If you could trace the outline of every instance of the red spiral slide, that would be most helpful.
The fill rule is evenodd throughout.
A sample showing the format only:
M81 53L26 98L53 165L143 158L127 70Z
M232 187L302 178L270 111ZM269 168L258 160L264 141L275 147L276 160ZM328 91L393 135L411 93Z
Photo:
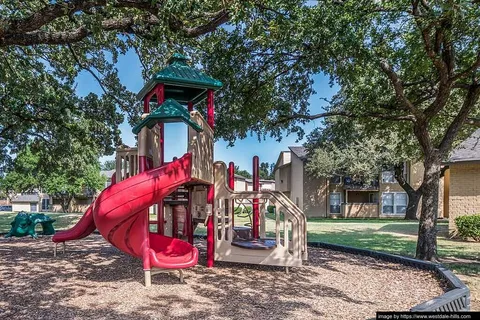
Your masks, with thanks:
M191 180L191 154L186 154L182 157L165 165L139 174L110 186L103 191L75 226L69 230L57 233L52 239L55 243L84 238L97 228L104 238L117 248L128 254L142 259L144 269L150 271L151 267L177 269L188 268L198 263L198 250L187 242L177 239L149 232L148 215L148 208L172 192L179 186Z

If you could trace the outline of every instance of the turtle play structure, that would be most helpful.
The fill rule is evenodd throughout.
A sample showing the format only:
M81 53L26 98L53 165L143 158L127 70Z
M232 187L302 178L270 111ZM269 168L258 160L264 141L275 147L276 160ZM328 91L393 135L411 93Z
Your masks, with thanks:
M37 225L40 224L42 228L42 235L52 235L56 233L52 224L56 221L45 214L39 213L28 213L21 211L23 212L19 212L11 223L11 228L9 232L5 235L5 238L11 237L13 236L18 237L22 237L30 235L33 238L37 238L38 236L35 230Z
M233 162L228 167L222 162L214 162L214 91L222 87L222 83L191 67L184 56L175 53L170 59L167 67L155 74L138 95L139 100L143 101L144 111L141 122L132 129L138 137L138 148L128 148L116 149L116 171L112 178L112 185L104 190L72 229L57 233L52 239L56 244L86 237L97 229L104 238L118 249L142 260L146 286L151 286L151 276L155 273L179 269L181 282L183 278L182 269L197 265L199 252L193 243L193 234L196 226L201 223L207 226L207 267L213 267L215 261L221 261L289 267L300 266L307 257L306 234L306 218L302 211L287 197L279 191L259 191L258 157L254 157L254 191L235 192ZM188 128L188 141L185 154L168 162L164 156L164 123L183 122ZM234 211L236 204L252 204L252 226L245 232L246 226L234 226ZM205 98L207 106L207 120L193 108ZM265 216L267 202L275 207L275 218Z

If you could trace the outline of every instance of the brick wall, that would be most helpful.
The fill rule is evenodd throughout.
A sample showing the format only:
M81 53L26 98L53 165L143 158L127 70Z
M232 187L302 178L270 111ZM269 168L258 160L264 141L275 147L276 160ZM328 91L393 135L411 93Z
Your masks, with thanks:
M449 221L449 228L451 232L456 230L454 219L459 216L464 215L480 214L480 163L468 162L463 163L450 164L450 186Z

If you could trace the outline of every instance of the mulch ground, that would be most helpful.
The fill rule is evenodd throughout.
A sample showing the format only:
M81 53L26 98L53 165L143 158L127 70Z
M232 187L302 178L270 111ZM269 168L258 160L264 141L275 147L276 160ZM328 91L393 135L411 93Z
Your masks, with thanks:
M374 319L376 311L402 311L444 293L443 285L430 273L396 264L383 262L372 258L313 248L309 248L309 262L303 268L291 268L288 274L281 268L225 263L217 263L215 268L204 268L204 243L199 241L198 246L202 251L200 264L186 271L185 283L179 283L176 273L153 275L151 288L144 287L144 278L141 261L126 255L114 248L98 235L92 235L86 239L67 243L67 254L53 258L53 247L49 237L37 239L0 239L0 319L237 319Z

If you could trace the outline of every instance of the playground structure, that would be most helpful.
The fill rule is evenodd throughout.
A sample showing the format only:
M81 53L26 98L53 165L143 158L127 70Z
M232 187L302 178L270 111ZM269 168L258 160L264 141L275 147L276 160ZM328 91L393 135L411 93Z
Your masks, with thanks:
M56 233L52 224L56 221L45 214L39 213L27 213L22 211L17 214L14 219L11 223L11 228L9 232L5 235L5 239L13 236L18 237L22 237L30 235L33 238L37 238L38 236L35 229L39 223L42 227L42 235L52 235Z
M144 111L141 122L132 129L138 136L138 148L117 149L116 158L116 171L112 179L112 185L104 190L72 229L57 233L52 239L55 244L55 254L57 243L84 238L97 229L106 240L125 253L142 259L146 286L150 286L152 274L168 270L179 270L181 282L183 278L182 269L194 266L198 260L198 251L193 244L193 233L199 222L207 226L207 267L213 267L214 260L288 267L302 265L302 261L307 259L306 232L306 218L302 211L280 192L272 191L259 191L258 157L254 157L254 191L238 192L233 191L234 166L231 162L228 169L223 162L214 162L213 152L214 142L214 91L222 87L220 82L189 66L184 56L175 53L169 61L168 66L156 74L139 93L138 98L143 101ZM188 139L187 152L182 156L167 163L164 156L164 123L183 122L188 126ZM251 203L253 208L253 219L251 229L245 232L246 227L236 227L234 213L235 204ZM275 220L271 220L272 230L268 231L265 213L267 200L275 206ZM207 98L207 121L198 111L194 111L194 105ZM150 220L150 208L154 210L156 219Z

